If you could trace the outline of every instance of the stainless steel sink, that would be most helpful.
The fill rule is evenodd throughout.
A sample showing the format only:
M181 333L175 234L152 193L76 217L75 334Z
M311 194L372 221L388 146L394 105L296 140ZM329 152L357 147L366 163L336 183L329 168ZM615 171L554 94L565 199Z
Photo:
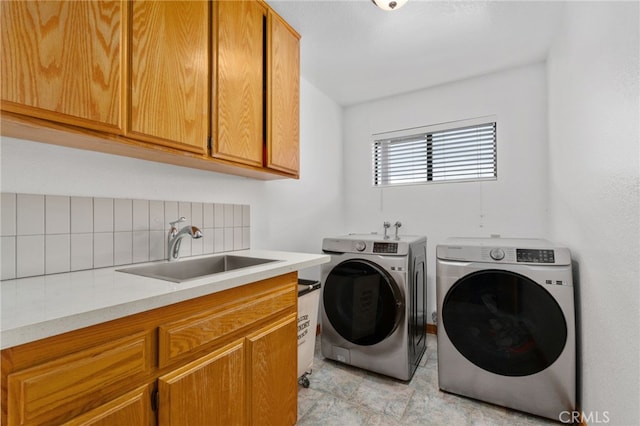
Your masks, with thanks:
M178 283L228 271L245 268L272 262L276 262L278 260L230 255L221 255L212 257L184 260L173 262L169 262L119 269L117 271L174 282Z

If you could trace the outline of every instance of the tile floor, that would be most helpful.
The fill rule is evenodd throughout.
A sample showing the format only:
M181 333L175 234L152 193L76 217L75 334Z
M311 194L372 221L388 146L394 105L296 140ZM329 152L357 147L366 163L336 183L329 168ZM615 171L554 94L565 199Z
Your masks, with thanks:
M310 388L305 388L299 385L298 400L298 425L325 426L378 425L382 426L411 425L455 426L462 425L512 426L517 425L558 425L559 423L474 400L442 392L438 389L437 372L437 341L435 335L428 335L427 349L415 374L411 381L407 383L325 359L320 352L320 340L319 335L316 341L313 371L309 376Z

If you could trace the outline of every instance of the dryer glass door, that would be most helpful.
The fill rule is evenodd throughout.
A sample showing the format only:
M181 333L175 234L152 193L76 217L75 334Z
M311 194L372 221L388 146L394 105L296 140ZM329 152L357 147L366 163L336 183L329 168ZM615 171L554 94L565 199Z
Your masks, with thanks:
M364 346L377 344L393 333L401 320L404 306L398 285L392 277L375 263L361 259L350 259L335 266L328 275L324 283L323 296L323 303L325 314L333 327L343 338L353 343Z
M443 325L449 339L458 351L471 362L482 369L504 376L524 376L534 374L552 365L563 351L567 337L567 326L562 310L551 294L540 285L528 278L513 272L501 270L484 270L464 276L453 285L445 297L442 308L442 317Z

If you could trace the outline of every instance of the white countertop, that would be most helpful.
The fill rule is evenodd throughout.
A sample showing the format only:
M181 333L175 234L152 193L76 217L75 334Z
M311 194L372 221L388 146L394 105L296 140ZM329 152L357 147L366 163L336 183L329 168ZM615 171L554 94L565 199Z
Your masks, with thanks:
M274 259L279 261L221 273L181 283L177 283L120 272L115 270L137 265L130 265L11 280L0 282L1 299L0 348L4 349L59 334L194 298L329 262L331 256L325 255L261 250L244 250L218 254L229 254ZM182 260L197 258L191 257Z

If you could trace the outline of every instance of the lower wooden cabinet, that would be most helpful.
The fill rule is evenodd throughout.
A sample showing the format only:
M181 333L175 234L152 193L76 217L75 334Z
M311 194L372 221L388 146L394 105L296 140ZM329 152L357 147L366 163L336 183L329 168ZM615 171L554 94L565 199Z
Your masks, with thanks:
M79 416L68 422L64 423L64 426L103 426L126 425L148 425L150 426L155 424L155 417L151 409L149 386L143 386L97 408Z
M244 339L240 339L159 378L158 383L158 425L166 425L221 426L246 424L245 408L245 366Z
M249 425L253 424L294 425L297 418L297 273L294 272L221 292L11 348L2 351L1 423L8 425L62 424L71 425ZM175 356L161 355L168 350Z

